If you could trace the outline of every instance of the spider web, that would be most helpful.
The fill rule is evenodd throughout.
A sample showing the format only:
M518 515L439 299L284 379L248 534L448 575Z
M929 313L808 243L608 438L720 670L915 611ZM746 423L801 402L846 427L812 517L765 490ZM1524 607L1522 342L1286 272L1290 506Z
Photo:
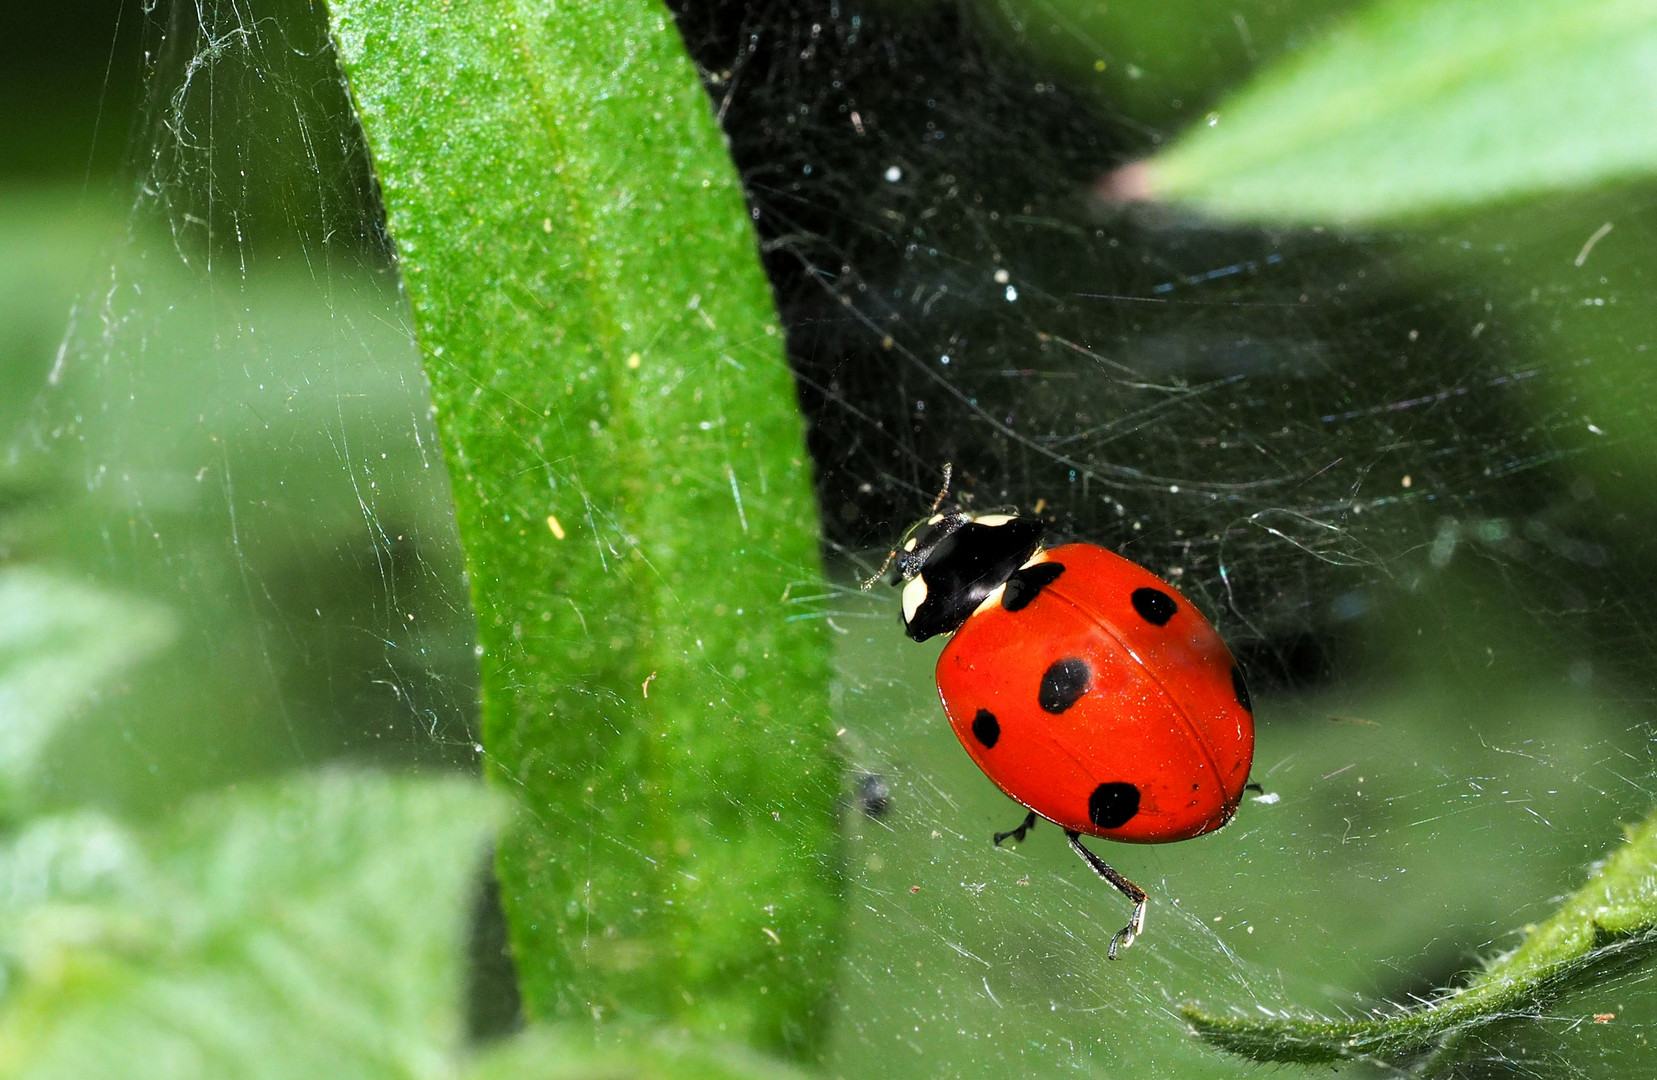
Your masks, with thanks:
M1214 104L1199 97L1154 112L1056 68L1041 41L1059 6L1030 5L1022 38L989 5L683 3L677 16L745 181L806 409L831 569L815 608L837 635L837 703L850 772L846 955L827 1073L840 1076L1232 1075L1237 1065L1188 1038L1179 1002L1356 1013L1426 997L1540 919L1651 801L1652 592L1643 293L1650 192L1629 187L1505 209L1414 231L1349 234L1231 229L1101 200L1099 180ZM306 4L199 4L152 13L125 242L79 305L9 453L65 478L76 493L60 555L94 577L149 591L190 616L183 646L123 688L120 747L80 746L82 760L140 762L105 776L62 768L62 797L160 806L191 786L338 757L473 769L471 636L445 477L366 159L318 14ZM1162 574L1216 622L1248 673L1260 728L1254 777L1266 787L1225 831L1188 844L1100 851L1153 895L1148 934L1115 965L1104 952L1127 910L1041 825L1016 849L988 843L1021 816L973 767L941 718L930 676L937 649L903 639L888 589L865 598L854 587L931 498L947 460L961 497L1047 518L1056 537L1104 544ZM1634 1075L1657 1010L1638 967L1548 1006L1546 1015L1480 1032L1471 1067L1499 1075Z

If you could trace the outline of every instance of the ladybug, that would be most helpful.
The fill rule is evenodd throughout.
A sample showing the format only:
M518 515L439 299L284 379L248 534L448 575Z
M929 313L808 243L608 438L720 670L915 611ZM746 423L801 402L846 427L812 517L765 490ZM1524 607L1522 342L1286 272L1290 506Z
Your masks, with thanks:
M1254 743L1252 705L1242 674L1214 627L1176 589L1149 571L1099 546L1078 542L1046 549L1042 522L1005 513L973 514L941 506L949 483L945 470L945 492L894 555L905 631L916 641L952 634L937 663L936 680L944 711L967 753L1003 792L1030 811L1020 826L993 838L1022 840L1039 817L1056 823L1088 866L1133 902L1132 920L1109 943L1111 960L1143 931L1147 894L1082 844L1081 834L1132 843L1161 843L1189 839L1218 829L1232 820L1248 782Z

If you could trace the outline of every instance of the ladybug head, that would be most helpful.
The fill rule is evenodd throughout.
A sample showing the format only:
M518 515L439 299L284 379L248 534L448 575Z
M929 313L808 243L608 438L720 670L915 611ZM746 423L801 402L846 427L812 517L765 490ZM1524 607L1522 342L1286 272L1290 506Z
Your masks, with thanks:
M1045 528L1041 522L1005 514L972 515L950 507L918 524L896 557L896 575L893 584L902 588L902 615L906 633L916 641L957 630L977 607L1038 551Z

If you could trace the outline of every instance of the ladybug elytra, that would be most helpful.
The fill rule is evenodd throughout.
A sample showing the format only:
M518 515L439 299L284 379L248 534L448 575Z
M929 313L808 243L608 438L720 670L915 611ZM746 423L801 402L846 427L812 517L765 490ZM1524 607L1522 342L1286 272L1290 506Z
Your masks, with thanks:
M936 665L936 679L944 710L965 749L996 786L1030 811L1021 826L993 838L1022 840L1039 816L1060 825L1078 856L1134 904L1131 920L1109 943L1112 960L1143 931L1147 894L1080 843L1081 834L1125 842L1158 843L1187 839L1218 829L1234 817L1249 779L1254 737L1252 707L1242 675L1215 629L1177 590L1147 570L1098 546L1078 542L1045 549L1043 523L1009 514L973 515L952 507L939 512L935 509L895 555L904 629L915 641L952 633Z

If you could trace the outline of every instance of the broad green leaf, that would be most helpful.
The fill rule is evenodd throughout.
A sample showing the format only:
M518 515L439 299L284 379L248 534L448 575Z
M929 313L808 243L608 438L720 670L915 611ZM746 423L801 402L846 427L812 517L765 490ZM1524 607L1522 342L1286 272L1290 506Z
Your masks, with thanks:
M544 1026L528 1029L490 1051L466 1074L467 1080L803 1080L806 1075L781 1062L762 1057L737 1045L698 1042L684 1034L659 1030L623 1028L601 1042L592 1038L589 1030Z
M1574 978L1632 949L1649 949L1657 935L1657 819L1657 813L1626 833L1625 842L1610 854L1584 887L1571 896L1551 918L1527 931L1524 941L1513 951L1497 959L1462 988L1424 1006L1383 1018L1335 1020L1305 1017L1217 1014L1189 1004L1182 1011L1200 1035L1218 1046L1262 1061L1327 1062L1359 1056L1403 1060L1431 1053L1429 1072L1436 1072L1453 1061L1456 1040L1472 1028L1538 1010Z
M1255 221L1362 224L1413 217L1549 191L1584 188L1657 170L1657 7L1640 0L1530 0L1381 0L1327 40L1271 69L1145 167L1144 186L1152 194L1218 216Z
M337 43L375 162L449 461L478 627L488 772L525 803L527 824L502 842L498 869L530 1018L595 1020L619 1013L673 1018L719 1036L804 1056L819 1042L835 960L838 890L837 777L827 713L828 652L821 623L791 616L790 591L820 580L812 496L794 391L742 196L706 99L665 10L654 0L488 2L440 6L383 0L342 0L333 5Z
M7 978L0 1014L0 1076L25 1078L116 1076L135 1078L443 1077L451 1074L459 1037L459 983L469 889L483 863L487 834L499 818L494 802L476 782L408 780L342 772L293 780L278 788L228 793L200 800L151 831L137 832L93 815L40 819L0 851L0 947Z
M95 699L112 677L170 642L176 623L168 611L150 602L118 596L36 567L0 567L0 818L18 814L34 781L30 771L53 733L84 704Z

